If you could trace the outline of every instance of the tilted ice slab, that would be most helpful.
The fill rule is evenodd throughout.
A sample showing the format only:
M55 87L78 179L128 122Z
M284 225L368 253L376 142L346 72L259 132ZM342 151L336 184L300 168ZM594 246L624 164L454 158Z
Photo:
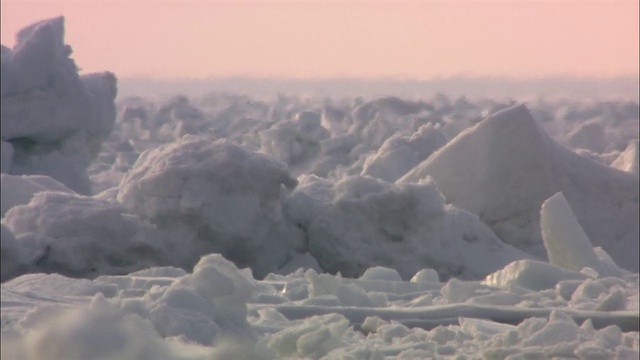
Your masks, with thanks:
M574 271L580 271L584 268L590 268L603 276L621 276L622 272L612 260L601 249L601 254L606 258L599 259L589 239L578 221L575 217L570 206L564 197L562 193L557 193L544 202L541 209L541 226L542 236L550 263Z
M611 166L618 169L632 173L638 175L639 171L639 144L638 139L630 142L626 149L615 159Z
M489 116L472 128L466 130L399 180L398 184L414 183L427 176L432 176L448 202L477 214L504 241L533 254L543 257L545 253L539 226L539 209L545 199L562 190L593 245L602 247L621 267L638 272L638 191L639 184L637 176L608 167L578 155L561 146L547 135L537 124L524 105L517 105Z

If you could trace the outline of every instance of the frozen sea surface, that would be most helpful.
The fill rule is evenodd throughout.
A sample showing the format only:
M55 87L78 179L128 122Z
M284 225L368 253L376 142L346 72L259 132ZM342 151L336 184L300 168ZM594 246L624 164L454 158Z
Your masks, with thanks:
M1 305L2 359L335 359L521 359L526 358L637 359L639 355L638 197L638 101L609 102L576 98L542 99L520 103L511 100L451 98L441 95L419 100L389 96L374 99L285 96L260 99L218 92L194 96L117 98L117 80L113 73L79 75L64 39L64 18L54 18L24 28L14 49L2 48L2 170Z

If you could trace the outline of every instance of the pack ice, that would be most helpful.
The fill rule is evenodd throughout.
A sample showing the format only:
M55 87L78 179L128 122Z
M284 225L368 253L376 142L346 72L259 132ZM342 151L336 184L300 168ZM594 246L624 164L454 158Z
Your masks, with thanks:
M116 100L116 79L111 73L79 75L64 39L63 17L32 24L18 34L15 48L2 47L2 90L1 359L529 359L635 359L639 358L638 162L637 129L637 104L603 105L563 101L525 106L488 100L450 99L444 95L420 101L388 97L377 99L312 99L293 96L261 101L238 95L214 93L197 100L181 96L165 99L139 97Z
M115 121L116 77L108 72L79 76L75 62L70 57L73 49L64 43L64 17L59 17L36 23L21 30L16 36L16 44L12 50L2 45L2 104L1 108L2 172L18 175L33 174L50 176L80 194L87 195L91 193L91 185L86 169L100 151L101 143L109 136Z
M398 184L414 182L427 176L432 176L448 202L477 214L503 241L537 256L545 257L540 228L539 209L545 199L558 192L562 192L594 245L603 247L621 267L638 272L638 177L577 155L550 138L536 122L524 105L518 105L493 114L473 127L466 130L422 163L398 180Z

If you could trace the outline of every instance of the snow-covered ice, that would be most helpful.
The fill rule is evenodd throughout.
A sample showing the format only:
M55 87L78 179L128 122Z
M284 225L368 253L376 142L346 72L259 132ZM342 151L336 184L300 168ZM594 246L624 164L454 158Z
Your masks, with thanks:
M283 199L287 190L295 187L297 183L283 163L259 153L253 153L223 138L212 143L210 139L187 135L176 142L143 153L121 182L117 199L127 209L166 232L188 251L186 260L178 263L190 268L204 253L219 252L241 266L250 266L259 277L279 269L297 252L304 251L303 232L283 215Z
M286 211L304 232L309 251L324 269L331 272L339 272L350 277L359 276L368 268L379 265L395 268L403 278L408 279L421 269L427 267L435 269L443 279L456 276L468 279L479 278L515 260L529 257L526 253L500 241L476 215L444 203L444 199L433 182L428 178L417 183L405 184L393 184L367 176L352 175L335 183L312 175L300 177L300 183L287 202ZM473 261L480 257L483 261Z
M600 356L606 358L632 358L638 355L638 274L620 278L591 279L587 276L563 279L555 287L533 290L514 285L499 287L453 279L446 282L402 282L392 271L379 268L358 280L310 271L285 275L271 275L261 281L254 280L248 272L240 270L219 255L208 255L199 262L191 274L176 268L153 268L123 276L102 276L92 280L67 278L59 275L31 274L13 279L2 286L3 359L97 357L194 359L215 358L221 352L233 358L247 354L252 358L422 358L451 356L505 358L509 355L534 354L540 358ZM541 270L537 275L542 282L548 274Z
M80 75L64 39L64 17L34 23L18 33L15 48L2 47L2 134L1 311L2 359L426 359L552 359L635 359L639 358L638 191L638 100L614 102L571 98L539 99L522 103L511 100L452 98L442 94L429 98L319 98L290 95L259 98L216 92L198 98L179 95L166 98L145 95L117 99L117 78L109 72Z
M601 254L606 257L603 260L599 259L589 239L576 219L570 206L562 193L557 193L542 203L540 224L543 239L550 263L569 270L578 271L588 268L603 276L620 276L622 271L612 262L606 261L611 258L601 249Z
M75 191L86 195L91 193L91 185L85 169L99 151L102 141L109 135L115 116L116 78L111 72L79 76L75 63L70 57L71 47L64 43L64 17L59 17L34 24L22 30L17 36L17 41L13 50L3 47L2 60L2 110L1 135L3 143L2 168L13 174L39 174L51 176ZM8 142L13 149L12 156L4 153Z
M545 253L540 232L540 208L544 200L557 192L562 191L594 245L602 247L624 268L638 272L638 209L639 187L638 177L630 173L622 172L573 153L548 136L542 128L531 116L525 105L518 105L493 114L473 127L466 130L400 179L397 183L411 183L427 176L432 176L448 202L477 214L504 241L537 256L544 257Z
M28 204L33 196L38 192L47 191L58 191L72 193L74 192L64 185L50 177L41 175L31 175L19 176L6 174L2 173L0 176L3 191L1 201L1 212L3 217L10 208L19 205Z
M122 274L157 264L179 264L182 248L177 244L171 243L169 237L155 228L141 221L134 215L125 212L124 208L119 204L76 194L56 191L42 191L35 194L28 204L13 207L3 217L2 222L15 236L22 263L27 272L54 272L70 276L91 278L103 274Z

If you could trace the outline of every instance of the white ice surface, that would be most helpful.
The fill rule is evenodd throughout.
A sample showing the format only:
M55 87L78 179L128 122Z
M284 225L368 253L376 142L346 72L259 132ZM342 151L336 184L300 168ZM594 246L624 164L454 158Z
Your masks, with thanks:
M596 271L600 276L618 276L622 275L622 270L616 267L614 262L610 262L611 267L607 262L603 263L596 254L590 241L575 217L571 208L561 192L548 199L542 204L540 221L542 236L550 263L572 271L580 271L586 267ZM603 256L609 257L604 250L600 250Z
M365 278L351 279L310 271L283 276L277 274L259 282L219 255L203 257L191 274L175 268L152 268L125 276L104 276L91 280L67 278L59 275L30 274L2 284L2 357L10 359L93 358L208 359L224 353L229 359L245 355L249 358L426 358L452 356L503 358L508 355L570 358L595 354L610 358L630 358L638 355L638 274L617 278L561 280L554 288L532 290L517 286L497 287L451 279L447 283L407 282L392 279L391 272L378 268ZM537 274L543 279L547 274L543 271Z
M524 105L517 105L489 116L473 127L466 130L399 180L399 184L414 183L427 176L432 176L448 202L479 215L503 241L538 256L545 256L539 225L539 210L544 200L559 191L563 192L592 243L606 250L622 268L638 271L637 253L638 249L638 179L635 175L618 171L580 156L563 147L548 136L532 117Z

